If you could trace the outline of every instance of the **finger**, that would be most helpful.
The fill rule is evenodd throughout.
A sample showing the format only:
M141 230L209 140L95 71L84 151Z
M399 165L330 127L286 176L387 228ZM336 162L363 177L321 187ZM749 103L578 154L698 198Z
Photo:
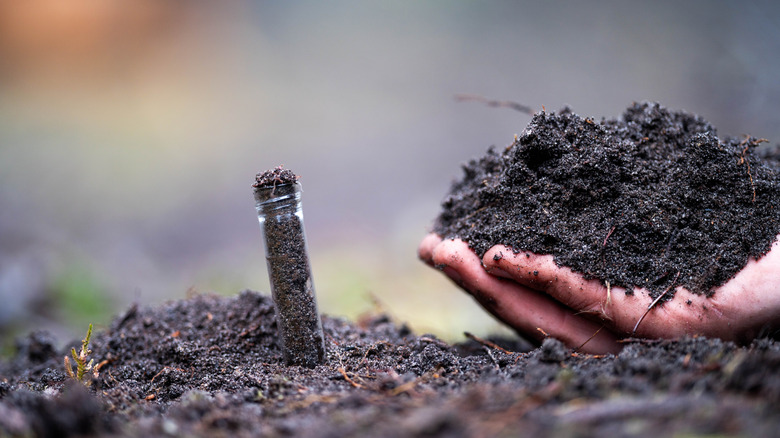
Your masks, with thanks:
M495 246L486 253L483 259L486 269L493 274L510 278L519 283L544 292L569 307L577 310L588 317L602 319L613 331L629 336L656 338L675 338L685 335L701 334L731 339L733 335L729 321L724 320L727 316L715 302L702 295L695 295L682 288L675 288L674 281L664 293L673 293L674 299L655 303L646 289L636 288L630 296L623 287L613 287L602 284L598 279L586 280L582 274L574 272L570 268L558 266L551 255L539 255L528 252L516 253L506 246Z
M418 248L418 256L421 260L430 265L433 265L433 250L443 239L436 234L430 233L423 239Z
M581 274L577 273L566 267L560 267L556 264L552 255L540 255L525 251L517 253L507 246L497 245L489 249L483 257L484 268L491 274L511 279L530 288L544 292L570 308L587 313L600 314L602 318L609 320L613 318L612 314L603 312L602 305L608 294L607 287L597 280L586 280Z
M432 258L434 265L441 267L445 273L474 297L486 310L524 335L539 340L543 338L545 333L562 341L569 346L574 348L582 346L582 351L593 353L617 352L621 349L614 334L600 324L574 314L572 310L565 307L543 294L517 283L496 277L487 273L481 264L479 257L461 240L445 240L435 247Z

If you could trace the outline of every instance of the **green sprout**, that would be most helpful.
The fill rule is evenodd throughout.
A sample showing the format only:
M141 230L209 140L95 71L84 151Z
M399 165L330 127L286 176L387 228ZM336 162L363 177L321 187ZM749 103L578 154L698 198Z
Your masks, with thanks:
M82 341L82 346L80 352L77 354L75 347L71 349L71 354L76 365L76 371L74 372L68 356L64 356L64 362L67 374L73 379L83 383L87 386L91 385L91 380L84 382L83 380L86 373L93 370L93 360L91 359L87 363L87 358L92 352L88 347L90 340L93 326L90 323L86 336ZM99 374L96 368L93 373L94 378Z

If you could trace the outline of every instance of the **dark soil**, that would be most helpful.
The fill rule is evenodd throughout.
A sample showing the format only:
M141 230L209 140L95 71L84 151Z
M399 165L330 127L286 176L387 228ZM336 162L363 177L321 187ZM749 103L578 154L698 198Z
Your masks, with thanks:
M105 331L93 334L92 355L100 369L89 388L67 379L62 361L67 351L56 351L49 336L37 332L18 342L16 356L0 366L0 436L318 436L648 436L698 434L774 436L780 426L780 343L759 339L746 348L707 338L629 342L620 355L596 356L573 353L556 340L548 339L537 349L523 353L517 343L499 340L500 347L484 342L449 345L431 336L417 336L380 314L355 323L324 317L328 363L312 369L285 365L279 345L273 305L269 298L249 291L232 298L199 296L153 308L132 307Z
M653 298L670 288L665 298L672 298L672 283L695 293L709 293L741 270L750 258L758 258L768 251L780 230L780 179L777 160L769 154L757 155L755 146L764 141L750 137L719 139L714 128L697 115L667 109L657 104L642 103L629 107L621 119L596 121L576 115L567 108L557 113L538 113L514 143L502 151L489 150L486 156L464 165L465 176L454 184L433 229L442 237L463 239L481 256L494 244L503 244L520 251L554 255L557 263L613 286L624 286L629 294L637 287L649 289Z
M254 188L271 187L282 184L291 184L296 182L300 178L295 173L288 169L284 169L281 165L276 168L263 172L257 174L255 183L253 185Z

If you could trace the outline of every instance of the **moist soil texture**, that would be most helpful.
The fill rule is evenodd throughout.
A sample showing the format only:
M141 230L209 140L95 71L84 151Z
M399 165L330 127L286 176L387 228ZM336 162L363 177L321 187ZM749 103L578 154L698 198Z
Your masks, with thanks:
M314 368L284 365L273 304L268 296L247 291L230 298L201 295L151 308L131 307L105 330L95 330L90 347L99 374L77 383L65 374L63 360L71 346L58 351L47 333L36 332L18 341L16 355L0 364L0 436L77 436L239 436L475 436L672 436L705 435L776 436L780 421L780 343L764 338L744 347L704 337L654 341L628 341L620 355L597 356L574 353L552 338L545 340L541 347L529 351L518 341L476 339L452 346L430 335L419 336L382 314L363 317L355 323L324 316L327 361Z
M282 184L291 184L296 182L300 177L288 169L284 169L282 165L277 167L257 174L255 183L253 185L254 188L272 187Z
M623 286L630 295L635 288L646 288L654 299L667 290L663 300L671 299L677 285L695 293L709 294L741 270L750 258L759 258L768 251L780 230L780 185L777 156L771 152L759 154L755 147L766 140L749 137L719 139L714 128L699 116L680 111L672 111L654 103L634 103L620 119L596 121L576 115L568 108L556 113L538 113L514 143L499 152L492 148L483 156L464 165L464 177L454 183L432 230L443 237L463 239L481 257L492 245L503 244L519 251L553 255L557 264L614 286Z

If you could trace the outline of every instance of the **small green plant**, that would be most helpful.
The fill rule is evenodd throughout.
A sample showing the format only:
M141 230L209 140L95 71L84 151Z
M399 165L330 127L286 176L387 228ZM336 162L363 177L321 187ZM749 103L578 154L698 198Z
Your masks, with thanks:
M86 336L82 341L82 346L80 352L77 354L75 347L71 349L71 355L75 361L76 369L75 374L68 355L64 357L64 362L67 374L73 379L83 383L87 386L91 385L91 380L83 381L85 374L93 370L93 360L91 359L87 363L87 358L92 351L88 349L93 327L90 323ZM92 375L97 378L98 372L95 368Z

